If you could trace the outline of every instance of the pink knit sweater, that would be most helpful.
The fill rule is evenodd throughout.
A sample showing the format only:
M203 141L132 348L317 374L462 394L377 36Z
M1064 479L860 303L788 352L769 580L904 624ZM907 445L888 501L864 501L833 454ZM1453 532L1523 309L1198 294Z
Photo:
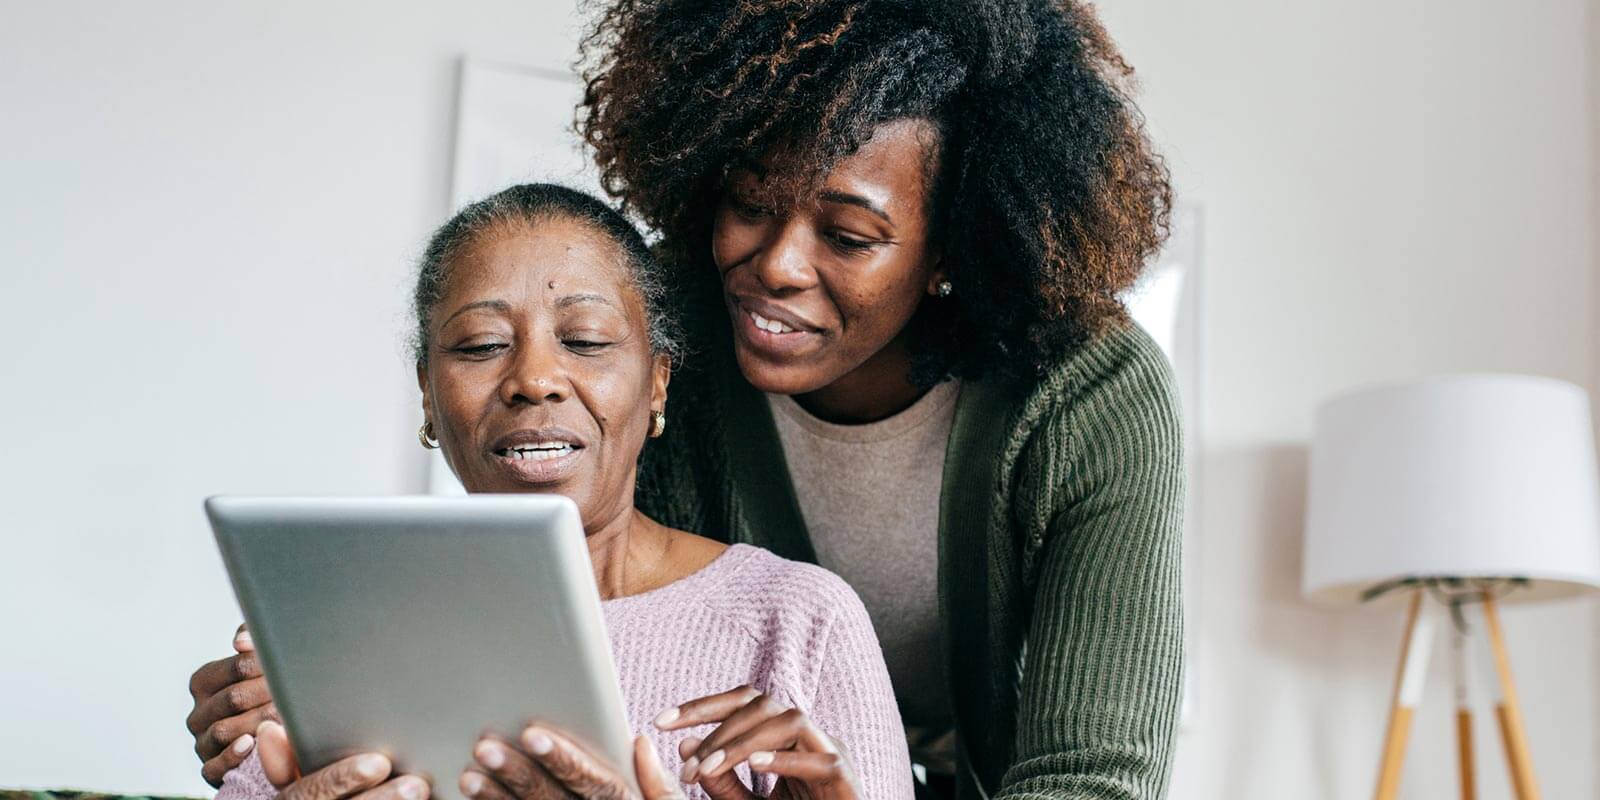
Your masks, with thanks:
M842 580L819 567L785 560L757 547L734 545L701 571L655 591L604 602L602 606L631 726L653 740L665 766L675 774L682 768L676 745L689 735L706 736L713 726L662 733L650 723L658 713L681 702L748 684L786 704L804 710L819 728L841 742L855 768L865 798L890 800L912 797L912 776L901 722L877 638L860 600ZM227 774L216 800L267 800L276 795L253 752L239 768ZM697 784L686 787L690 798L706 798ZM765 777L755 791L769 794L772 781ZM741 764L737 772L749 783L751 773Z

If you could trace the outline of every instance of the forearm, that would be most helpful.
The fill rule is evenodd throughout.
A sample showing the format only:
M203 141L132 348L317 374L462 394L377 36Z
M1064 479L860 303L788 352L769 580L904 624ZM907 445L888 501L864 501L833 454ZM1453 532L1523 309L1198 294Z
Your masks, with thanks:
M1117 541L1119 557L1109 558L1098 537L1079 529L1075 537L1059 537L1043 563L1019 706L1016 758L1004 777L998 798L1078 798L1100 800L1150 800L1164 796L1182 692L1183 632L1179 536L1173 520L1159 533Z

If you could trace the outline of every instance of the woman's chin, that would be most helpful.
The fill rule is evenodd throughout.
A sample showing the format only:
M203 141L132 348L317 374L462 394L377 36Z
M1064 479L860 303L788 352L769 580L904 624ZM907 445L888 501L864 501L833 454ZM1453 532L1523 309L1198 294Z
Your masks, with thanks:
M778 364L756 352L736 346L736 359L741 372L749 384L762 393L780 395L803 395L827 386L831 379L826 377L819 377L819 371L810 364Z

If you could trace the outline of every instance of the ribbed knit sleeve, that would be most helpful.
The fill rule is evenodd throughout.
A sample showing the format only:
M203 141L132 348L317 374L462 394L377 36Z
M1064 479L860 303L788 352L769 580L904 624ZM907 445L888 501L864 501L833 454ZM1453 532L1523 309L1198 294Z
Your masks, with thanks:
M1115 800L1153 800L1165 796L1182 684L1181 532L1184 485L1180 417L1170 371L1163 355L1143 332L1108 337L1081 356L1066 374L1068 402L1041 423L1021 463L1045 507L1032 510L1050 515L1029 560L1035 577L1017 719L1014 757L996 797Z

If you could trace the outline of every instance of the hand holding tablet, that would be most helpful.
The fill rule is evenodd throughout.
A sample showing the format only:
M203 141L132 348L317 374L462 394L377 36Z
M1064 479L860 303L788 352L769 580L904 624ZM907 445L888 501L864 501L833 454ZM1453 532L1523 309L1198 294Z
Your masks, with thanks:
M609 769L561 735L532 726L524 731L520 749L493 739L482 739L474 750L478 762L493 761L496 767L470 768L459 777L460 791L471 797L497 797L514 800L568 796L634 798L645 800L684 800L685 796L672 776L662 766L653 747L644 736L634 740L634 768L640 792L634 793L624 777ZM266 776L280 791L280 800L345 800L359 796L364 800L427 800L432 790L425 778L403 775L391 778L392 765L388 758L378 753L360 754L340 760L308 776L301 776L283 726L268 720L258 729L260 756Z
M275 782L292 780L298 763L311 770L290 795L326 800L377 787L397 800L415 800L429 782L434 796L456 796L455 777L474 763L474 744L483 733L514 737L529 720L544 720L555 738L595 754L594 763L631 765L634 753L576 508L563 497L523 495L451 498L296 499L292 498L213 498L205 504L277 706L292 736L293 760L279 745L281 730L270 725L258 735L264 769ZM592 770L573 779L617 781L617 789L633 792L633 776ZM418 777L379 782L403 771Z

